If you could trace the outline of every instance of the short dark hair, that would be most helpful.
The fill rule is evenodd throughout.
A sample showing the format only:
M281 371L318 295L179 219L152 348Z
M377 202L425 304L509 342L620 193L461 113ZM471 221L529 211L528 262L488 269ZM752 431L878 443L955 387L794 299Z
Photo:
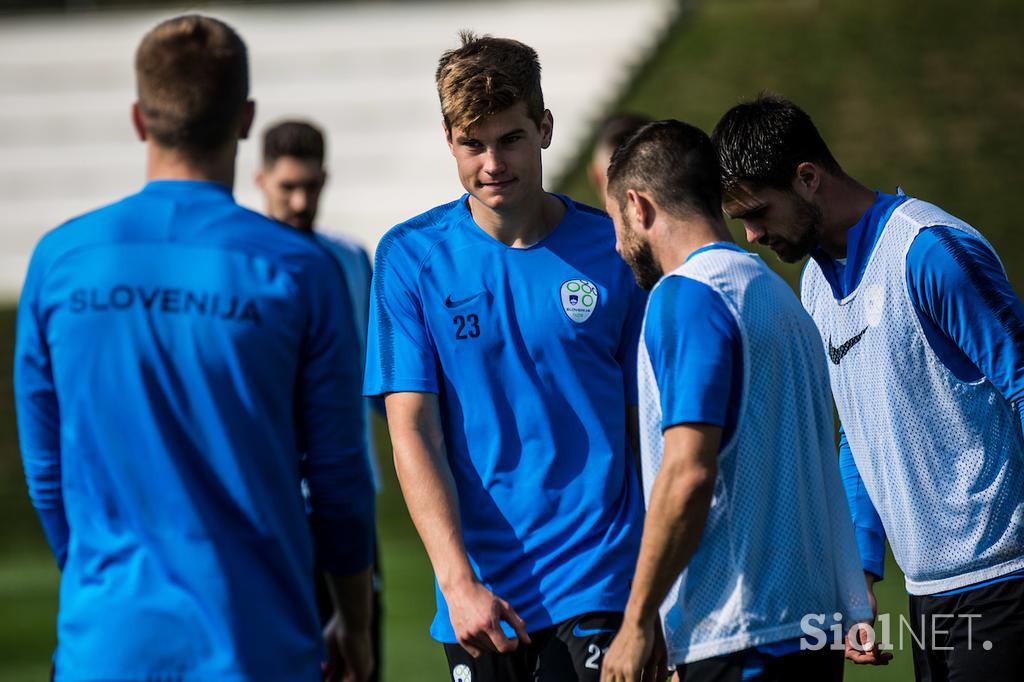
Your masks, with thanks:
M817 163L832 174L840 174L842 170L808 115L789 99L772 93L761 93L755 100L737 105L728 111L716 125L712 134L712 140L718 152L722 173L723 185L727 191L744 180L756 186L789 190L797 167L802 162Z
M659 204L676 213L696 213L711 218L721 218L721 198L720 171L717 156L709 138L703 131L693 125L675 120L650 122L635 133L614 152L608 172L608 192L620 206L624 206L627 189L648 190Z
M136 50L135 61L138 105L146 131L159 146L177 150L191 158L201 158L229 143L236 134L248 99L249 85L247 49L239 35L227 24L206 16L191 14L166 20L147 33Z
M262 160L265 167L271 166L280 158L284 156L316 161L322 165L325 157L325 142L323 133L320 128L309 122L298 120L285 120L268 127L263 134Z
M643 126L652 121L650 117L642 114L630 112L622 112L611 115L604 120L599 127L595 142L595 148L604 148L611 153Z
M468 30L460 33L461 47L443 52L439 61L435 77L443 118L449 132L454 125L467 131L484 118L508 109L520 101L525 104L528 117L540 126L545 108L541 85L541 69L537 53L533 48L513 39L479 36Z

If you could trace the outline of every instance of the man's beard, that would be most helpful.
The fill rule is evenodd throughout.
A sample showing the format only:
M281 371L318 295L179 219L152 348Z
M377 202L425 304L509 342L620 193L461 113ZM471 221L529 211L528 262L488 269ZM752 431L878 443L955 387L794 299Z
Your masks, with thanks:
M627 261L639 286L645 290L651 290L664 274L654 256L650 243L639 238L634 233L629 246Z
M785 249L773 248L775 252L782 261L788 263L796 263L802 260L807 256L819 245L822 232L823 215L821 209L814 203L797 197L797 214L796 218L798 229L797 239L781 241Z

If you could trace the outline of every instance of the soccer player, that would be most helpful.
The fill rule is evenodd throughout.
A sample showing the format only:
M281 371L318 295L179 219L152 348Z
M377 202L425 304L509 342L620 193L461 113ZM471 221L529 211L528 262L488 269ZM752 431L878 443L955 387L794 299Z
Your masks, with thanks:
M810 255L801 280L802 302L816 322L830 359L831 386L843 428L839 451L867 584L882 578L886 537L905 576L915 630L914 661L918 680L1018 679L1024 663L1024 467L1019 402L1024 395L1024 312L993 249L978 231L935 205L903 195L870 190L842 170L806 113L782 97L766 95L730 109L716 126L714 137L722 163L727 213L743 221L748 240L768 245L787 263ZM879 662L878 649L862 652L851 646L848 656L858 662Z
M813 323L787 285L757 257L734 244L722 218L719 170L714 148L705 132L680 121L661 121L645 126L618 149L609 168L608 208L617 228L617 247L643 287L653 289L647 306L639 353L641 453L647 511L641 549L622 628L606 656L602 681L638 680L655 634L660 606L669 662L677 666L680 680L842 680L843 646L801 648L805 614L842 614L844 622L871 617L837 465L825 358Z
M372 665L368 627L374 498L366 460L355 333L344 282L333 259L303 236L237 205L232 198L236 149L252 123L246 46L230 26L211 18L189 14L165 21L146 34L135 55L138 100L131 109L134 126L147 151L147 184L137 193L66 223L42 238L32 257L18 309L14 378L20 438L29 491L61 570L56 680L320 680L321 643L312 579L314 546L331 580L346 627L331 631L351 663L348 680L365 680ZM306 519L300 479L307 479L313 502L312 521Z
M265 198L265 214L311 236L336 259L345 277L359 344L359 368L364 366L371 279L371 265L366 250L353 240L338 236L329 237L314 230L321 193L327 178L324 135L319 128L305 121L284 120L266 129L262 137L262 163L256 175L255 181ZM372 631L374 659L378 662L370 681L381 677L380 654L381 632L381 579L377 554L374 559ZM326 624L333 615L333 602L326 584L318 571L317 594L321 618ZM371 470L376 476L376 456L367 430L366 450L369 455ZM364 413L369 424L370 401L366 400Z
M587 168L588 178L603 206L606 202L607 180L607 170L614 151L634 133L640 128L652 120L643 114L624 112L611 115L604 120L599 127L590 162Z
M534 49L513 40L463 34L461 47L442 54L436 75L445 135L467 194L392 228L378 245L374 274L365 393L385 396L397 472L409 510L434 567L438 610L430 634L444 644L453 680L596 680L602 655L620 621L638 546L642 508L637 476L627 441L627 410L635 414L635 359L644 295L614 251L614 230L605 213L543 190L541 152L551 143L553 120L543 101L538 59Z

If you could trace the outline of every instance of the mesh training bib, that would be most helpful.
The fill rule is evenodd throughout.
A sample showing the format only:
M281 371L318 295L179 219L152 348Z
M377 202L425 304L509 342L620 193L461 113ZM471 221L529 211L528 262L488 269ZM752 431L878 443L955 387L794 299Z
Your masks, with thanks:
M926 595L962 587L1024 568L1024 458L1017 410L985 378L969 384L956 378L935 354L925 336L906 287L906 256L919 231L930 226L944 225L982 238L975 229L932 205L912 198L895 210L885 226L856 291L838 302L817 263L811 260L803 277L802 298L818 327L827 351L835 401L857 466L871 500L878 511L896 559L906 576L906 588L911 594Z
M837 463L827 372L814 325L787 285L754 254L714 248L697 254L668 276L686 276L705 283L720 294L739 325L743 347L743 390L735 434L720 452L713 499L700 546L660 607L671 662L677 664L713 657L762 644L800 637L803 615L843 613L846 619L863 619L871 616ZM648 501L662 458L663 441L660 390L686 391L686 386L658 386L645 343L640 344L639 357L641 437L645 491Z

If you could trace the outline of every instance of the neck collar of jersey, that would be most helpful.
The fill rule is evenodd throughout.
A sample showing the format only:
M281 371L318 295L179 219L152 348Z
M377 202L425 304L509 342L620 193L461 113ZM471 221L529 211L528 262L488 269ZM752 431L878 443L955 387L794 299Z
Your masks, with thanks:
M184 200L194 200L217 196L232 198L232 189L217 182L202 180L172 179L157 179L148 181L143 188L142 193L150 195L166 196Z
M576 211L575 202L567 196L555 193L548 193L557 198L562 202L566 209L561 219L549 233L539 240L527 246L521 247L513 247L503 243L492 236L477 224L469 208L468 201L470 195L466 193L458 201L461 220L462 224L471 230L474 234L498 247L512 251L527 251L542 246L554 238L561 230L563 226L571 222Z
M713 242L700 247L692 252L685 260L684 264L700 253L716 249L725 249L743 253L747 253L746 249L733 242L723 241Z
M840 300L847 297L859 285L868 262L880 235L893 211L908 198L898 189L897 194L891 195L876 190L874 202L848 231L845 263L831 257L820 248L815 249L811 255L819 265L826 279L832 287L834 296Z

